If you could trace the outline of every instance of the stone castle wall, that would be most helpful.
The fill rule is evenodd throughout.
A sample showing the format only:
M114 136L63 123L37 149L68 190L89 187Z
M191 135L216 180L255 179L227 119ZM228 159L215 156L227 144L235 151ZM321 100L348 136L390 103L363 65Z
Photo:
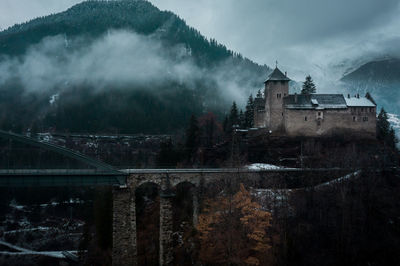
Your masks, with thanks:
M284 113L284 122L286 134L289 136L308 136L312 137L323 136L330 136L342 133L352 133L366 137L376 137L376 108L370 108L352 107L345 109L308 110L286 109Z
M254 127L259 128L265 128L266 126L266 118L265 120L266 113L264 109L259 110L255 109L254 114Z

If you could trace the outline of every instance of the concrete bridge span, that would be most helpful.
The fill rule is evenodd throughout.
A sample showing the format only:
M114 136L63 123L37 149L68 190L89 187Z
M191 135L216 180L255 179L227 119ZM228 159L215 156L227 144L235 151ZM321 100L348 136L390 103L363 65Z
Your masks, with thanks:
M173 259L173 246L172 242L173 226L173 205L174 191L177 186L182 183L188 183L192 184L193 216L193 224L196 226L199 208L199 191L206 189L210 186L217 184L224 186L241 183L257 188L281 188L285 187L296 188L296 180L306 178L310 180L316 178L320 179L324 177L337 177L350 172L350 170L338 169L278 169L258 171L236 168L231 168L227 169L173 169L169 170L163 169L141 169L123 170L127 175L126 185L114 187L113 194L113 265L117 266L122 265L137 265L137 258L136 193L137 188L146 183L152 183L158 186L160 198L160 226L159 233L159 265L172 265Z

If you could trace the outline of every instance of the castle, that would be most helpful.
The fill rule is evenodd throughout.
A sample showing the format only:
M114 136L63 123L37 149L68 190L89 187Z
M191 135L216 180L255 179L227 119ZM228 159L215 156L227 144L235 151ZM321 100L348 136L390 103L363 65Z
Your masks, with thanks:
M254 123L254 127L267 129L271 134L275 133L284 134L288 136L308 136L312 137L321 136L330 136L338 134L352 134L361 135L367 137L375 137L376 133L376 105L373 99L368 93L365 97L336 94L289 94L289 81L291 80L276 67L265 82L265 87L264 96L259 96L255 98Z

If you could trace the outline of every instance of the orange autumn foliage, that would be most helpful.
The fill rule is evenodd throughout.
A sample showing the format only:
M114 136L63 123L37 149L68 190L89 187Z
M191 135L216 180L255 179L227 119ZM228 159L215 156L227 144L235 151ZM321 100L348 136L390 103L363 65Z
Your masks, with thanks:
M241 183L240 189L234 196L220 196L215 200L206 200L204 210L199 217L199 222L197 228L200 234L200 258L203 262L212 264L257 265L265 265L270 257L269 251L271 247L270 242L269 228L271 227L271 215L268 211L263 211L260 205L253 200L249 192L248 192Z

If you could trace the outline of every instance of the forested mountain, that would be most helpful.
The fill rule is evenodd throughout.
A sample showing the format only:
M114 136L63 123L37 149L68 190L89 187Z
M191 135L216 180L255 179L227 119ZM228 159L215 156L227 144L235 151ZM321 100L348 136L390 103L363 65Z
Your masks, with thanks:
M344 76L341 80L352 91L365 94L367 92L371 93L380 106L384 106L387 111L400 114L400 59L394 58L391 58L382 60L369 62L363 65L354 71Z
M22 24L15 25L0 33L0 128L21 131L31 128L42 130L53 128L59 131L114 132L134 133L141 132L152 133L171 132L183 127L188 121L191 114L199 114L210 111L220 114L235 100L244 102L249 94L260 88L270 69L256 64L213 40L208 40L173 13L160 10L147 1L87 1L72 7L64 12L35 19Z

